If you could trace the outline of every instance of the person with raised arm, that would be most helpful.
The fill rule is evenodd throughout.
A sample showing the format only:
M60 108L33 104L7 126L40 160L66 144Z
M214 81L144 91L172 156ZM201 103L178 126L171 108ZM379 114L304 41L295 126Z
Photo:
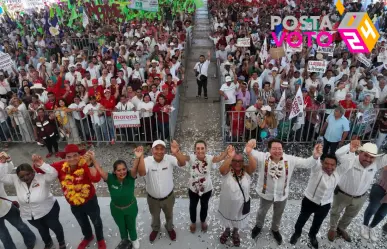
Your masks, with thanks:
M282 141L277 139L273 139L268 142L269 152L260 152L256 150L251 151L257 163L259 176L256 190L260 198L260 206L257 215L255 227L252 230L252 238L255 239L261 232L264 225L266 215L269 209L273 206L273 215L271 227L271 231L275 240L280 246L283 241L282 236L279 230L282 216L285 208L289 193L289 186L292 175L295 168L309 168L316 165L322 153L322 144L317 144L314 148L313 155L308 158L303 158L290 155L284 153ZM245 147L250 149L256 147L256 140L252 138Z
M310 175L307 187L304 193L304 197L302 201L300 214L295 225L295 231L291 237L290 242L291 244L295 245L300 237L304 226L311 214L314 214L311 228L308 235L310 244L315 248L318 248L317 235L324 220L328 214L331 207L331 203L333 202L334 191L341 178L352 166L352 164L342 164L337 167L337 157L333 154L327 154L322 162L319 162L311 167L311 175ZM356 142L352 142L351 146L351 150L356 151Z
M152 216L152 231L149 237L150 242L153 243L160 231L160 213L162 209L166 219L166 224L165 226L169 236L172 241L176 241L176 234L173 223L173 209L175 201L173 177L173 168L185 166L185 162L179 162L176 157L166 154L166 145L164 141L160 140L155 140L152 145L152 156L145 157L139 157L140 165L145 165L144 168L139 168L138 172L140 176L145 176L146 186L146 190L148 194L147 199L149 210ZM173 155L179 152L179 148L174 143L171 147L171 151Z
M208 228L206 221L208 211L208 204L213 191L213 187L210 174L214 163L218 163L224 160L227 155L227 149L218 156L207 155L207 143L203 140L196 140L194 147L195 154L185 155L179 151L175 154L175 156L179 162L189 162L189 171L190 173L188 194L190 202L189 208L191 224L190 229L191 233L195 233L196 229L197 206L200 200L200 209L201 231L206 232ZM179 146L174 140L171 146L177 147Z
M113 165L113 173L108 173L98 164L93 164L99 173L104 181L107 183L111 198L110 208L112 216L119 229L121 241L115 249L124 249L131 248L138 249L140 245L137 234L136 227L136 218L138 214L138 207L136 198L134 194L135 186L135 180L137 177L138 169L145 167L140 160L143 155L143 147L141 146L134 150L136 158L133 163L133 167L129 170L125 161L121 160L116 160ZM129 232L130 242L128 239L128 234Z
M0 173L0 181L8 185L14 185L16 191L17 199L20 205L20 212L21 218L26 220L37 229L45 245L44 249L50 249L55 245L50 234L50 230L53 231L58 241L60 249L66 248L66 244L62 225L59 220L60 207L57 201L50 191L52 182L53 183L58 175L57 171L51 166L43 161L42 157L34 154L32 156L32 160L34 167L44 174L36 173L31 165L26 163L19 165L16 170L16 174L7 174L2 170Z
M246 147L246 153L248 157L248 164L244 164L244 159L242 154L236 153L234 146L227 146L227 157L219 169L222 176L222 182L220 196L219 207L218 212L225 228L225 230L220 237L220 243L225 244L230 236L232 227L232 239L234 246L240 246L240 237L238 231L246 227L248 223L248 218L250 211L250 191L251 175L256 170L257 164L252 154L252 147Z
M93 151L80 150L78 146L74 144L69 144L65 147L64 152L59 153L61 157L66 160L53 163L52 167L56 169L59 182L65 197L71 208L71 211L75 217L82 231L84 237L76 249L85 249L92 241L94 237L90 223L89 218L93 224L97 240L98 249L106 249L106 245L103 234L103 226L97 197L95 188L93 184L98 182L101 180L101 176L93 166L98 164ZM39 168L34 167L37 172L42 173ZM39 167L39 163L34 165ZM89 165L88 161L92 162Z
M338 234L340 236L348 242L351 242L352 240L346 229L357 215L363 206L367 199L367 193L374 181L375 174L387 164L387 155L378 154L378 149L376 145L372 143L366 143L360 146L360 140L353 140L349 146L349 144L342 147L336 151L336 156L341 165L351 164L352 168L342 177L336 188L330 215L330 229L328 232L328 239L333 242ZM368 226L362 224L361 231L361 235L364 237L369 238L370 230ZM340 217L341 213L345 210L344 214ZM354 154L358 151L358 155Z

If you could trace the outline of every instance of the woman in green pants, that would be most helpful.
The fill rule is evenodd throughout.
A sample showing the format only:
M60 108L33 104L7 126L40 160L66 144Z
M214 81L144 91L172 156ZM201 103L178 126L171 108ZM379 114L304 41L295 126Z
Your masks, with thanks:
M117 249L124 249L131 248L131 243L132 245L134 249L139 249L139 240L137 239L136 224L136 219L138 212L138 208L136 199L134 195L135 181L137 174L137 169L139 165L139 160L137 157L128 175L128 169L125 161L121 160L117 160L113 165L113 173L106 173L99 165L95 165L97 169L108 186L111 197L111 204L110 202L111 213L119 229L120 235L122 240L116 248ZM142 152L138 151L142 149L142 147L136 149L135 154L142 156ZM131 242L128 239L128 232L130 237Z

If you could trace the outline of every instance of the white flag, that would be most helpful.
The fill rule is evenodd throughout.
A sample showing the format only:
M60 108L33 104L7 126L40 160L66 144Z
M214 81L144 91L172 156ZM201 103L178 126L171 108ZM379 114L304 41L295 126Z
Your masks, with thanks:
M286 98L285 94L286 96L285 92L287 91L284 91L276 108L277 111L282 111L286 103Z
M82 16L83 27L86 28L89 23L89 20L87 15L84 9L83 11L83 18Z
M268 57L267 40L267 39L265 36L264 41L264 42L260 52L259 56L261 59L262 64Z
M289 120L296 116L297 116L304 111L304 102L301 90L301 88L300 86L295 97L292 104L292 108L289 116Z

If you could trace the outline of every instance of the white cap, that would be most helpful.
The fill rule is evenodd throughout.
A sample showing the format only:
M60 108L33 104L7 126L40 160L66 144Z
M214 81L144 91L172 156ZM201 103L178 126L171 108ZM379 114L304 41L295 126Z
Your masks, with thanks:
M230 76L227 76L225 79L226 82L231 82L232 80Z
M153 142L152 147L153 148L157 146L157 145L161 145L165 147L166 147L166 145L164 141L160 140L157 140Z
M75 65L73 64L71 64L67 67L72 68L70 67L75 67Z
M271 107L267 105L264 106L260 109L263 111L267 111L271 112Z
M31 87L29 88L31 89L45 89L41 83L36 83Z
M274 71L278 71L278 68L276 67L274 67L270 70Z
M154 59L150 62L153 63L158 63L156 64L160 63L156 60Z
M281 83L281 86L284 87L288 87L289 85L290 84L286 81L285 81Z

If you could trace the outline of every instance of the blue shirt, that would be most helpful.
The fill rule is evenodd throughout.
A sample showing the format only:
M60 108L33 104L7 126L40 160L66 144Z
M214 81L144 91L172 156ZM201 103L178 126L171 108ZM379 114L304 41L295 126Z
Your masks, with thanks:
M343 115L342 117L336 120L334 113L333 113L328 116L328 117L326 121L328 124L326 131L324 136L327 141L332 142L337 142L341 141L342 135L344 132L348 132L350 130L349 123L348 119Z

